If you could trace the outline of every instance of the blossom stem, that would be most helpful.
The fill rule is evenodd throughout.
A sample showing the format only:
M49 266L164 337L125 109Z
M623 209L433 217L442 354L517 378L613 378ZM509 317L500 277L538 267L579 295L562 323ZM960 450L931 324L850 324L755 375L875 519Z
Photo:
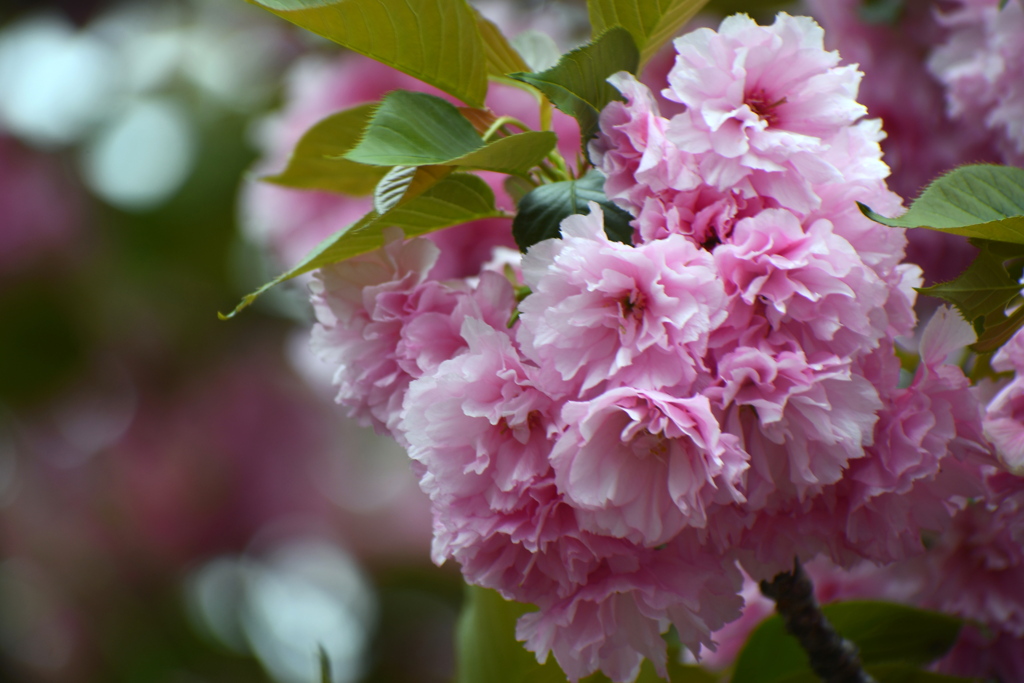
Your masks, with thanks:
M776 602L776 610L783 619L787 631L797 639L808 656L811 669L826 683L875 683L874 679L862 668L857 647L837 633L823 614L814 596L812 582L797 558L792 571L779 573L771 581L763 580L760 584L761 593Z
M508 133L505 127L509 125L513 125L519 128L523 133L531 130L528 126L512 116L501 116L495 120L482 137L485 142L489 142L494 135L504 128L507 135Z

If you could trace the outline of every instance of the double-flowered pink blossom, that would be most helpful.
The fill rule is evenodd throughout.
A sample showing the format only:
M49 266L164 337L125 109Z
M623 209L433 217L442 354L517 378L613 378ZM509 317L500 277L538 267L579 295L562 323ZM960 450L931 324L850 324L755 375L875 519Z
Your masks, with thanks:
M745 501L741 490L748 457L738 446L737 437L723 433L706 396L679 398L656 391L622 387L605 392L592 401L567 403L560 416L567 427L556 443L550 457L559 489L577 510L577 518L586 529L648 546L662 545L687 527L705 528L714 505Z
M600 669L620 683L634 680L645 657L664 673L668 629L693 653L714 648L713 632L740 615L742 568L759 580L821 554L839 566L889 562L922 552L921 534L941 532L973 496L982 494L981 469L991 465L976 397L950 354L974 340L970 326L943 310L922 336L919 365L902 383L895 340L913 335L920 269L902 263L905 235L864 218L856 201L895 214L902 201L885 186L888 169L881 157L882 127L855 100L861 73L824 49L822 31L811 19L781 14L770 27L739 16L680 38L664 95L686 109L664 117L652 92L626 72L609 79L625 96L603 111L590 157L607 178L606 195L634 217L632 245L609 240L598 204L561 222L560 236L530 246L517 267L447 282L430 276L439 249L423 238L389 241L383 249L322 271L315 287L317 350L333 366L341 403L406 445L434 512L434 561L456 560L468 581L539 608L520 619L516 634L542 659L552 654L574 682Z
M507 330L468 317L461 327L467 350L441 364L435 372L411 382L399 428L421 473L421 485L432 498L435 523L434 561L456 558L469 582L498 590L507 598L537 604L541 610L520 620L518 634L541 658L551 651L569 676L575 680L601 668L617 680L632 680L646 656L664 673L665 649L661 634L672 624L690 648L711 645L710 633L737 615L739 575L731 560L703 551L693 534L663 533L657 542L633 542L628 531L608 532L598 523L591 525L561 485L556 441L572 440L563 423L572 414L538 387L544 383L539 369L524 362ZM731 461L710 423L700 426L681 404L674 410L677 427L661 426L677 468L704 468L724 482L742 465ZM621 471L595 475L578 488L615 486ZM674 487L681 501L701 502L678 471ZM709 463L700 445L719 452L721 463ZM600 459L601 454L577 453L578 459ZM638 507L651 508L650 501L635 501ZM651 463L651 473L657 475L658 463ZM660 524L648 514L646 522ZM699 416L700 405L689 411Z
M456 353L465 343L459 333L462 319L470 313L489 320L507 320L514 297L508 281L495 273L485 273L475 288L461 281L443 283L427 277L440 252L436 245L423 238L402 242L400 229L388 231L388 244L378 251L321 269L312 285L312 299L318 322L313 331L313 350L327 364L339 389L336 401L349 407L350 415L379 430L393 433L409 383Z
M1018 332L993 358L992 365L995 370L1005 373L1014 372L1014 376L988 404L985 411L984 426L985 435L995 447L999 458L1008 469L1018 475L1024 475L1024 376L1024 334Z
M822 49L823 31L812 19L791 16L782 13L771 27L761 27L744 14L725 19L718 32L701 28L676 40L678 55L663 96L686 106L688 110L672 119L666 137L683 151L704 155L700 159L700 171L709 184L720 189L742 187L746 194L770 197L784 207L807 211L818 203L810 184L838 179L839 171L821 159L831 137L864 115L867 110L855 100L861 73L852 66L839 66L839 55Z
M706 351L710 331L724 321L726 299L709 254L678 234L650 245L633 247L609 240L604 234L602 213L594 203L588 216L569 216L562 224L562 238L539 243L525 255L522 266L525 283L533 292L520 305L521 323L517 337L527 356L540 365L557 370L562 379L584 393L608 382L656 388L676 386L688 389L706 369L701 360Z

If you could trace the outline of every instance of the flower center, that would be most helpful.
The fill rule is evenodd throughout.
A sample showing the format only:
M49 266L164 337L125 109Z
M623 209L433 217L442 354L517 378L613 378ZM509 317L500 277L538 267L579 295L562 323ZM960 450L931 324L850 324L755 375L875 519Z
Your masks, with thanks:
M632 318L635 321L639 322L642 318L647 305L646 297L642 291L634 290L619 301L621 318L626 319Z
M657 432L653 432L648 429L644 429L641 433L636 436L633 441L634 454L641 459L653 458L663 460L668 456L670 448L668 440L663 433Z
M776 124L779 118L777 108L786 102L786 96L774 101L762 90L755 90L745 96L745 102L749 108L770 126Z

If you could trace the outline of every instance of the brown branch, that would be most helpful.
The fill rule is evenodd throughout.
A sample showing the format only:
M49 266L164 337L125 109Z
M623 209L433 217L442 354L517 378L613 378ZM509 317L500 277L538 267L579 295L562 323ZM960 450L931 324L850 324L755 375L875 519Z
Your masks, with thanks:
M874 679L862 669L857 647L851 642L843 638L835 631L822 612L814 596L813 584L797 559L792 572L781 572L770 581L765 580L760 583L761 592L776 602L776 610L782 618L787 631L796 638L808 656L811 669L826 683L875 683Z

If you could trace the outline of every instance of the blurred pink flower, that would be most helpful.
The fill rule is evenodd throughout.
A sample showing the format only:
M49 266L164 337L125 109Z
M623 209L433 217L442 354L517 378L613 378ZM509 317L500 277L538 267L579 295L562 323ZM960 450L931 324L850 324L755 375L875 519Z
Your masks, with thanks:
M1005 163L1024 166L1024 86L1019 75L1024 69L1024 45L1019 38L1024 32L1024 7L1016 0L1005 2L998 0L959 0L947 11L937 13L939 22L950 30L948 37L929 56L928 67L946 88L946 99L949 115L975 127L980 121L997 136L997 144Z
M33 265L43 256L70 255L79 247L86 219L80 191L57 159L29 149L0 131L0 251L0 275L16 273Z
M988 404L985 409L984 426L985 435L994 445L1001 461L1013 474L1024 475L1024 333L1018 332L993 357L992 366L996 371L1004 373L1013 372L1014 376Z

